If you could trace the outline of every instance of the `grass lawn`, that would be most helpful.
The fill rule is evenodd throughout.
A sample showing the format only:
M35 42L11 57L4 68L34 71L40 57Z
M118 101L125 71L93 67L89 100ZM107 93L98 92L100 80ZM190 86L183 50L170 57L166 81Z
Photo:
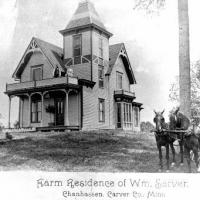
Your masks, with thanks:
M67 171L102 172L158 172L158 153L155 142L154 135L145 133L128 135L124 134L119 135L103 132L94 132L90 132L50 133L40 133L38 136L33 133L27 137L10 141L5 143L0 143L0 170L31 170L54 171ZM186 162L184 166L176 166L169 171L173 172L187 172ZM179 155L177 155L177 161L181 161ZM164 162L165 164L165 151L163 151ZM194 164L191 165L194 169Z

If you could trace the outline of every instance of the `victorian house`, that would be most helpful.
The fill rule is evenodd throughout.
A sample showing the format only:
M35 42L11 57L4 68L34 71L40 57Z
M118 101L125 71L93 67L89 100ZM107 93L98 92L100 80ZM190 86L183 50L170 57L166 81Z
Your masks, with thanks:
M84 1L79 4L72 18L69 22L65 29L60 31L63 38L63 49L57 46L37 38L33 37L18 65L12 76L16 82L12 84L7 84L5 93L9 96L9 129L10 127L10 106L12 97L19 97L19 128L33 127L37 130L64 129L90 130L93 129L112 129L139 130L140 118L140 112L142 108L142 104L136 101L135 93L131 89L136 82L132 67L131 67L124 43L109 45L109 38L113 35L105 27L95 9L93 4L89 1Z

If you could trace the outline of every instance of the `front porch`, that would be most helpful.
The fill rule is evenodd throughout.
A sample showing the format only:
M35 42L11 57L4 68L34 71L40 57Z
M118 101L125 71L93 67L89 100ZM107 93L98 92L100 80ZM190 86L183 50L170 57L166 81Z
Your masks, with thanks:
M25 128L29 127L36 128L36 130L63 130L67 129L72 130L81 130L81 89L76 78L71 78L71 82L69 82L69 77L60 77L49 80L34 81L34 84L30 86L30 82L27 82L27 86L25 88L26 82L7 85L5 93L9 96L9 109L8 128L11 128L10 120L11 106L11 101L13 97L19 97L19 115L18 119L19 123L19 128Z

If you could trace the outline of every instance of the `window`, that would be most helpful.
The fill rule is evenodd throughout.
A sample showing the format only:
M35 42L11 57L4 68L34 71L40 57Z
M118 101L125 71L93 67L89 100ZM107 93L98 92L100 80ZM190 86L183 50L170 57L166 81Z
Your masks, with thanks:
M81 35L75 35L73 38L73 53L74 57L81 56Z
M105 100L103 99L99 99L99 122L105 122Z
M103 88L104 86L104 67L103 66L99 66L98 70L99 84L99 88Z
M101 38L99 38L99 57L102 58L103 58L103 39Z
M117 89L120 89L118 90L122 89L122 86L123 74L119 72L117 72L117 74L116 81L117 81L116 85Z
M132 107L130 103L124 103L124 124L126 128L131 128L132 126L132 120L131 109Z
M121 116L122 118L121 113L121 103L117 103L117 128L121 128L122 124L122 119Z
M41 109L42 106L41 105L41 100L34 100L33 102L32 100L31 113L31 122L36 123L42 122L41 121L41 112L42 114Z
M33 67L32 70L32 80L35 81L42 80L42 67Z
M139 126L139 111L138 107L134 107L134 126L137 127Z

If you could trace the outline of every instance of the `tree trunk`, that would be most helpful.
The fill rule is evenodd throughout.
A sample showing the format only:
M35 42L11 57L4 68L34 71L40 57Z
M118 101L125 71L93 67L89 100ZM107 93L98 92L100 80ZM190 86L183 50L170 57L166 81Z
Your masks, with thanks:
M189 47L189 26L188 5L188 0L178 0L178 6L179 26L179 78L180 98L180 109L186 116L190 118L191 116L191 91L190 70L190 52Z

